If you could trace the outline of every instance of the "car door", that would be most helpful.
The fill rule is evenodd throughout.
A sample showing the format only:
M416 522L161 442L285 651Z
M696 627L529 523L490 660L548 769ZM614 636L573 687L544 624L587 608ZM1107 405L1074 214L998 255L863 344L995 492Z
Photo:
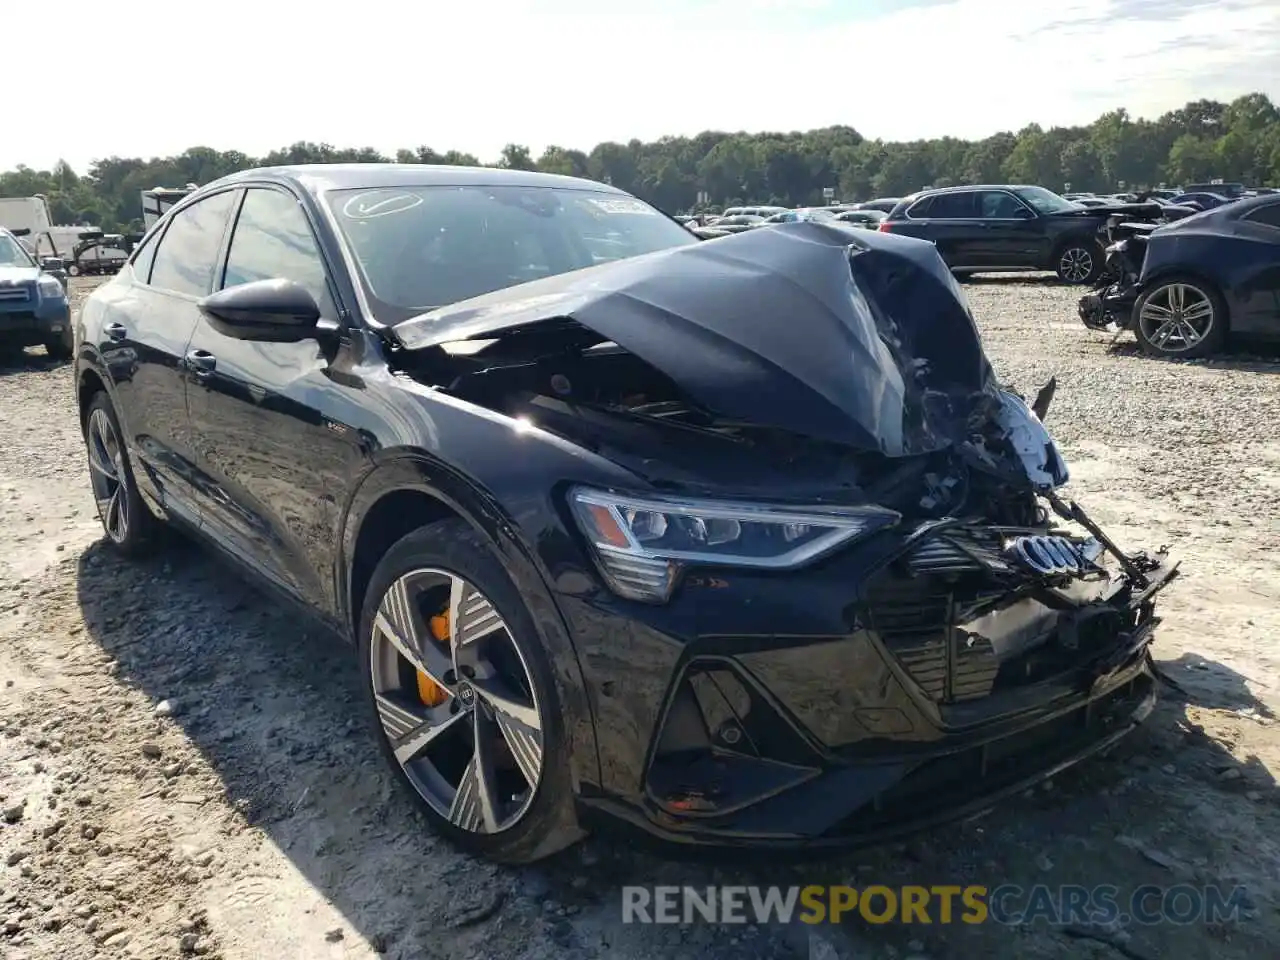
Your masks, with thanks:
M1280 201L1257 206L1242 216L1235 232L1248 244L1238 244L1232 253L1244 249L1247 253L1233 257L1234 262L1227 274L1234 282L1227 284L1232 329L1241 334L1275 338L1280 337Z
M976 195L974 191L956 191L936 194L926 198L929 202L923 219L914 213L919 202L906 212L917 232L911 234L933 241L944 261L953 269L984 265L979 255L981 249L979 220L977 216Z
M222 334L206 317L198 323L187 351L191 374L188 401L199 466L207 495L202 502L206 535L273 585L312 605L323 619L333 612L332 570L341 506L335 497L369 454L357 429L320 415L315 407L320 397L331 410L346 390L330 365L334 351L313 338L289 343L257 342ZM234 219L219 289L262 279L293 279L313 294L325 319L338 319L337 302L311 220L298 198L280 186L250 186Z
M199 524L193 446L186 400L185 353L200 316L197 301L211 291L215 269L238 192L234 190L209 195L179 212L137 252L128 280L104 298L102 323L95 325L104 338L97 346L112 381L114 404L136 464L140 466L138 481L169 513L194 526Z
M977 236L974 253L985 266L1014 268L1039 266L1048 259L1049 252L1046 232L1036 212L1009 190L987 190L977 193L979 219L981 229Z

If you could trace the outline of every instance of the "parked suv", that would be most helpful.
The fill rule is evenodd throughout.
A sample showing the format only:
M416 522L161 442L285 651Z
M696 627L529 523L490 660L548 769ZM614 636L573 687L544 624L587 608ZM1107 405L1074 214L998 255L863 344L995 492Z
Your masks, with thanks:
M1039 186L984 185L936 189L920 192L901 200L879 227L880 232L898 233L934 242L945 262L956 273L1053 270L1065 283L1092 284L1103 270L1103 251L1097 235L1112 209L1107 205L1086 208Z
M61 268L61 261L56 259L37 261L11 231L0 227L0 351L43 344L51 358L62 360L69 359L72 352L69 306L64 280L53 267Z

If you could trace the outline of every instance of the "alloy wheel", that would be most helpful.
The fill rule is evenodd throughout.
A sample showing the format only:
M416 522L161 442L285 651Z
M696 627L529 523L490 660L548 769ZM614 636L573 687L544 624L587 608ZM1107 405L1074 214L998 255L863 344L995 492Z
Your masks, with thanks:
M1092 273L1094 266L1093 254L1088 249L1081 247L1070 247L1062 253L1059 265L1059 272L1063 279L1073 283L1080 283L1085 281Z
M123 449L114 426L104 409L95 407L90 414L86 430L91 483L100 518L108 536L115 544L123 543L129 534L129 520L127 477L124 465Z
M1191 350L1201 343L1213 328L1215 317L1213 302L1207 293L1192 284L1177 282L1159 289L1146 299L1139 314L1139 322L1143 335L1152 346L1163 353L1182 353Z
M373 691L379 718L394 757L419 795L439 814L460 829L479 834L494 834L514 826L528 811L538 787L543 767L543 718L529 668L498 611L474 585L454 574L438 569L419 569L401 576L385 592L374 618L370 650Z

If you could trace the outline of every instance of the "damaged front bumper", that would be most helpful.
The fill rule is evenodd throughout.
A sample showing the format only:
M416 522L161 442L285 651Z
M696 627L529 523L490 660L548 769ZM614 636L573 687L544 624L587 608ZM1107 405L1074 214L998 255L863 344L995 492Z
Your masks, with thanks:
M1017 592L996 610L971 616L974 566L990 558L970 541L971 527L938 525L900 547L866 578L845 636L702 637L686 644L665 691L644 765L640 795L587 797L583 802L665 840L694 845L805 848L878 843L977 812L1113 745L1154 709L1157 679L1148 650L1156 624L1155 598L1177 575L1177 564L1165 554L1123 556L1122 570L1101 579Z
M1078 316L1087 328L1106 332L1114 332L1131 329L1133 310L1140 293L1139 284L1118 282L1087 294L1078 301Z

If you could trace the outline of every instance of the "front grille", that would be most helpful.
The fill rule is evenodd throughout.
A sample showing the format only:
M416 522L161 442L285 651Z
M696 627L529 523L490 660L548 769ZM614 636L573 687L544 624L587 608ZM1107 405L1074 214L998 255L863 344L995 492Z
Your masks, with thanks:
M889 586L878 590L868 609L871 626L891 652L930 698L938 702L946 699L949 655L951 598L949 593L933 593L917 590L915 583L909 583L900 595Z
M915 573L960 573L964 572L1009 569L1001 556L1003 546L1001 537L996 532L958 528L943 532L925 540L913 549L907 559L908 566Z
M940 703L953 703L982 698L991 694L1001 665L988 639L966 634L953 628L954 599L952 593L932 591L918 581L900 582L897 586L883 580L875 589L868 610L871 628L930 699Z
M28 287L5 286L0 288L0 303L8 304L17 303L29 303L32 299L32 290Z

